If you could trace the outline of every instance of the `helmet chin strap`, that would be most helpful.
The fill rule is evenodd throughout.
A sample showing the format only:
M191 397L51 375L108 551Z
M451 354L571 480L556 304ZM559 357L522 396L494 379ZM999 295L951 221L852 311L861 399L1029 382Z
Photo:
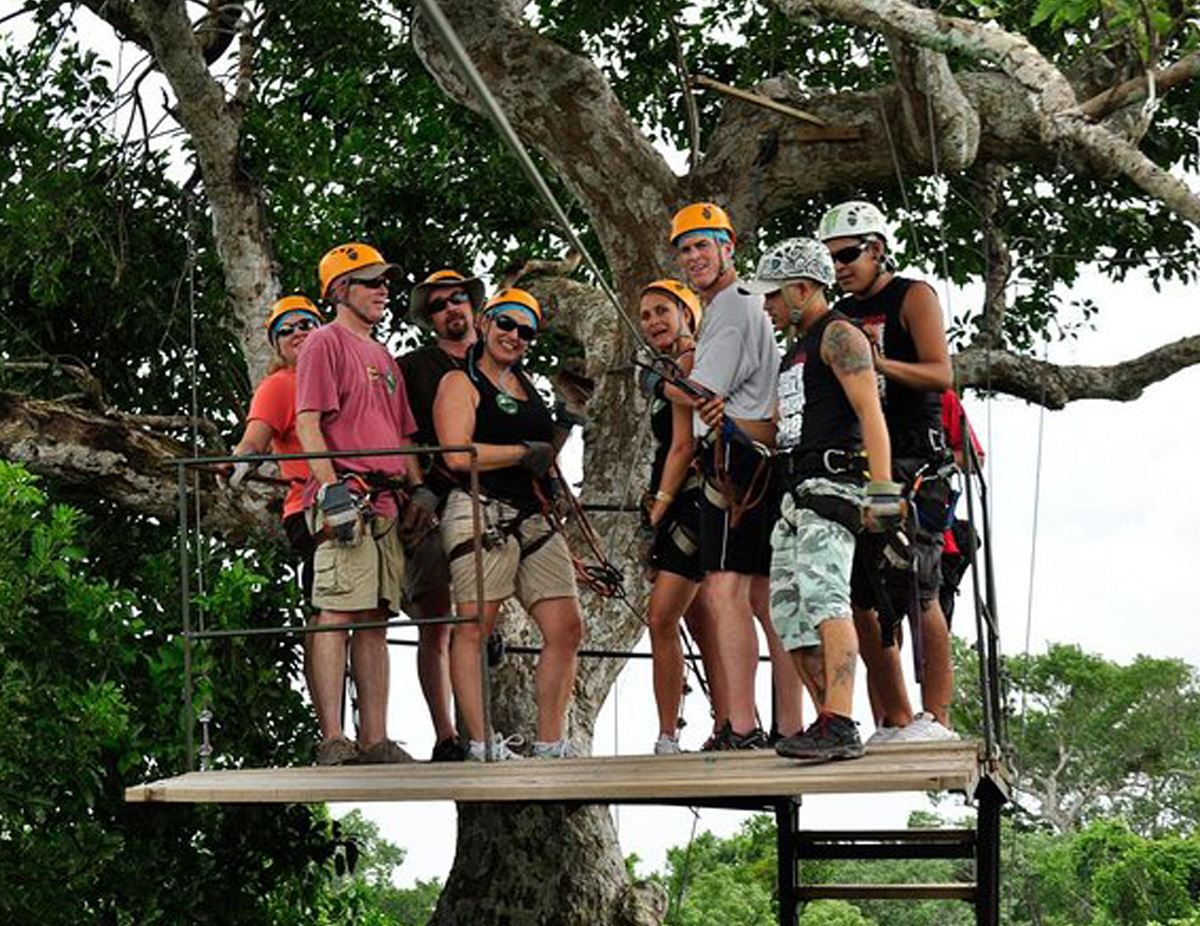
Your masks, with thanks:
M789 310L789 340L791 340L792 332L803 333L803 314L811 301L820 290L815 288L797 305L792 305L789 298L789 285L782 288L781 294L785 305Z

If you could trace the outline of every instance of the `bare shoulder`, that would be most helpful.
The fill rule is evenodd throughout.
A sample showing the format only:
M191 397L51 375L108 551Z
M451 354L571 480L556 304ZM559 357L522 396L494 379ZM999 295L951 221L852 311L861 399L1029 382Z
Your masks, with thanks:
M823 359L836 371L842 373L852 373L872 369L873 363L870 346L864 333L851 322L837 318L828 325L822 338L821 350Z

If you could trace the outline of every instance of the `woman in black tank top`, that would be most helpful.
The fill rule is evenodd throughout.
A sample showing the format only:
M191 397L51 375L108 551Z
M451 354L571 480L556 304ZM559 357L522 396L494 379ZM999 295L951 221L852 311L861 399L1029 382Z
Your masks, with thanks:
M655 382L645 382L650 392L652 430L656 443L645 513L655 535L647 564L654 576L648 618L653 658L653 682L660 729L654 749L655 754L672 754L680 751L677 729L683 689L684 665L679 629L680 616L684 616L701 649L708 678L713 684L715 702L721 673L705 639L706 619L696 592L702 575L698 553L699 513L699 486L693 471L694 444L691 408L664 400ZM691 372L694 355L694 340L701 318L700 300L692 290L675 280L657 280L644 287L639 306L641 331L650 345L658 352L674 358L685 375Z
M442 454L447 467L461 482L448 496L442 523L442 537L450 562L453 593L459 617L484 616L484 626L476 622L453 625L450 659L453 690L469 739L469 758L482 759L485 750L480 654L503 601L514 593L542 631L544 642L537 668L538 715L534 757L562 757L576 754L565 734L565 713L574 680L577 650L582 637L582 621L569 551L560 533L553 532L544 515L535 482L543 485L557 451L552 415L519 365L542 320L538 301L524 290L507 289L492 297L481 316L480 335L466 368L443 375L434 404L433 420L441 446L474 444L484 504L484 601L478 601L477 578L472 554L474 530L470 500L466 492L472 456L464 452ZM500 759L517 758L509 748L515 739L495 736L492 753Z

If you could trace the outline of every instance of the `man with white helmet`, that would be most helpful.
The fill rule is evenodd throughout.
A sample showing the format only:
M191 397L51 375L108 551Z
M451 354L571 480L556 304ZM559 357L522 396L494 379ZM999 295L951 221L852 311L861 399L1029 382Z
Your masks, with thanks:
M754 577L769 574L771 516L766 499L770 469L766 451L774 442L773 410L775 403L779 357L770 323L761 310L761 300L738 289L733 254L736 237L728 214L714 203L694 203L680 210L672 220L670 241L680 268L705 305L705 320L699 336L691 379L724 401L724 412L737 427L737 438L699 422L696 431L704 446L699 456L704 472L700 530L700 560L704 576L700 593L714 619L716 644L728 687L729 725L720 748L763 748L768 742L757 721L754 700L757 647L751 592ZM667 396L674 401L693 401L674 387L668 387Z
M952 386L952 372L941 309L935 291L926 283L896 275L888 251L889 234L883 214L868 202L850 201L831 208L821 219L818 234L833 258L837 282L846 295L833 307L862 325L871 338L875 369L880 376L884 411L891 440L894 476L915 493L904 538L911 541L907 555L915 560L921 651L922 713L914 717L905 689L898 647L892 645L898 619L913 598L912 571L885 568L880 543L862 542L857 550L852 587L856 621L877 728L870 742L958 738L948 727L953 685L949 631L938 602L942 538L947 514L953 461L946 451L941 422L941 393ZM880 612L890 619L880 623Z
M306 494L315 533L323 538L315 553L312 604L321 610L315 623L345 629L314 633L310 648L310 686L322 737L317 753L317 764L412 762L412 757L386 735L389 663L385 628L356 626L398 611L404 591L405 558L400 535L414 536L432 527L436 498L424 485L415 455L389 456L314 458L308 463L313 477ZM322 296L334 305L334 321L310 335L297 363L296 429L305 453L386 449L407 445L416 428L398 366L388 350L371 336L386 311L391 276L396 269L373 246L350 242L330 250L318 265ZM358 702L357 744L345 738L341 716L348 630Z
M850 606L850 577L856 537L864 527L878 531L899 522L899 486L891 481L890 448L867 339L843 314L829 310L825 292L834 282L834 268L826 248L817 240L795 237L769 248L761 258L755 278L741 287L765 298L765 307L775 328L788 336L789 346L780 368L775 480L781 496L780 515L772 533L771 619L817 704L819 716L805 731L776 742L778 754L807 759L850 759L863 755L863 746L851 714L858 647Z

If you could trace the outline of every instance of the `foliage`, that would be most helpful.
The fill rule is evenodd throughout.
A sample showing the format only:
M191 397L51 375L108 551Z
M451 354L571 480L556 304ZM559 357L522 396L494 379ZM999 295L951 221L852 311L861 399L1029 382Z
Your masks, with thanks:
M184 769L186 758L182 737L183 655L173 571L162 557L141 552L164 544L163 532L142 524L137 553L89 542L87 521L77 509L51 502L37 480L18 467L0 461L0 622L0 782L0 883L20 888L0 891L0 920L6 923L165 922L264 924L350 921L362 903L328 890L335 858L345 842L322 811L300 806L138 806L124 804L124 787ZM239 647L196 646L197 702L213 710L214 764L292 764L310 759L312 722L294 686L298 665L293 646L245 641ZM272 548L264 543L257 554L232 563L225 549L213 545L204 599L223 610L209 627L240 620L261 626L294 606L294 594L284 582ZM131 556L141 562L114 580L105 578L105 566ZM378 852L383 866L397 858Z
M1200 807L1200 682L1195 669L1179 660L1140 656L1123 666L1073 645L1056 644L1044 654L1010 656L1007 663L1009 719L1008 726L1018 793L1032 799L1038 806L1029 810L1060 830L1074 829L1102 816L1121 816L1142 835L1156 836L1181 828L1190 832ZM977 708L974 654L959 642L956 651L959 690L955 721L965 732L979 733L981 721Z

